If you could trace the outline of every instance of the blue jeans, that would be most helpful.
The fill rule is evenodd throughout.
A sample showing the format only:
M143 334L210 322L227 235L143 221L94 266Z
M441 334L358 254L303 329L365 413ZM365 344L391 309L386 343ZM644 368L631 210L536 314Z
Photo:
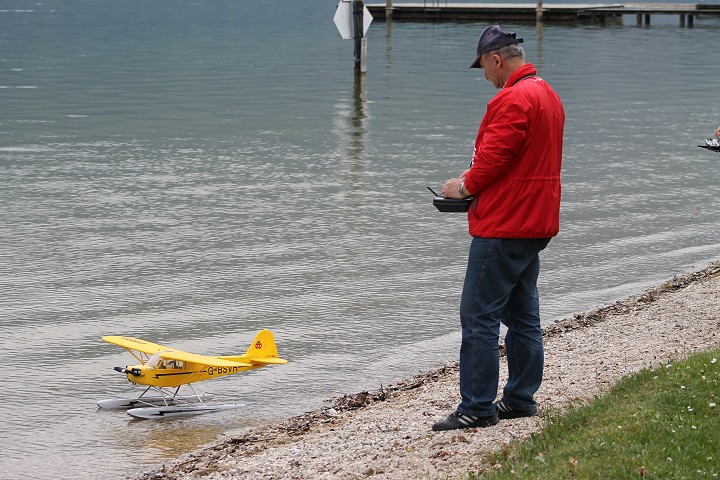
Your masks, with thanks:
M550 239L494 239L473 237L470 249L460 308L462 339L460 355L460 384L461 402L457 409L461 413L477 416L491 416L497 411L493 403L496 398L499 380L499 335L501 322L508 328L505 339L509 376L503 391L503 399L515 410L533 410L537 408L533 395L538 389L542 381L544 358L540 321L537 282L540 266L539 253L549 243Z

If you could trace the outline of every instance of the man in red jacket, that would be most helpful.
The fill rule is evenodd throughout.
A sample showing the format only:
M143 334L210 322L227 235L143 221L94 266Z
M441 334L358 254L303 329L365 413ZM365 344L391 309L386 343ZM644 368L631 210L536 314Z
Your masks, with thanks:
M534 395L542 381L544 358L537 286L540 265L539 253L559 231L560 179L563 133L565 116L560 98L546 82L537 76L536 68L526 61L521 39L495 24L484 29L479 39L476 58L469 68L484 68L485 77L501 91L489 102L477 136L471 167L456 178L449 179L444 185L442 195L449 198L473 197L468 213L469 231L472 237L460 308L462 339L460 354L460 384L461 402L451 415L433 425L433 430L449 430L473 427L488 427L503 419L538 415ZM505 339L508 367L508 378L500 400L496 402L499 379L499 336L501 323L508 327Z

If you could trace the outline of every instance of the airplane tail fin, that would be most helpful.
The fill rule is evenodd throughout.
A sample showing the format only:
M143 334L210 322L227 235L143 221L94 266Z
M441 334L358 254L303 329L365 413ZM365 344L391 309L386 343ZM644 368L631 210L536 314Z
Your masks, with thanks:
M272 332L265 329L258 333L244 356L254 364L258 364L262 365L269 364L284 364L288 361L278 357L277 349Z

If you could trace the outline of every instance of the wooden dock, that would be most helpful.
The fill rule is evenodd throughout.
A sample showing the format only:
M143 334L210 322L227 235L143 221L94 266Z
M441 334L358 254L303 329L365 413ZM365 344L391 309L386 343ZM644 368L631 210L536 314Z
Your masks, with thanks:
M389 18L399 21L451 21L458 22L481 21L535 21L537 17L537 3L499 4L478 3L474 4L451 3L435 0L427 0L422 3L392 3L392 8L388 10L386 4L365 4L375 20L384 21ZM637 25L650 24L651 15L678 15L680 26L692 27L695 18L702 16L720 17L720 4L669 4L659 3L597 4L542 4L542 21L582 21L603 22L608 18L613 18L635 14Z

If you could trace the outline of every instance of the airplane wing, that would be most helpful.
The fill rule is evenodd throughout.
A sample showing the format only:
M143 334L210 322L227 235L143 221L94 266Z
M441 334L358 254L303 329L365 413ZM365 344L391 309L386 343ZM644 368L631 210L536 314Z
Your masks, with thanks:
M219 367L248 367L253 366L249 363L245 363L222 359L217 357L200 355L172 349L168 349L159 353L161 358L169 360L176 360L210 366Z
M171 348L149 342L135 338L123 336L103 336L102 340L118 345L127 349L139 351L151 355L163 350L172 350Z
M157 353L164 359L181 361L219 367L249 367L253 364L239 361L235 361L223 359L217 357L194 354L175 349L135 338L122 336L103 336L103 340L131 350L136 350L151 355Z

